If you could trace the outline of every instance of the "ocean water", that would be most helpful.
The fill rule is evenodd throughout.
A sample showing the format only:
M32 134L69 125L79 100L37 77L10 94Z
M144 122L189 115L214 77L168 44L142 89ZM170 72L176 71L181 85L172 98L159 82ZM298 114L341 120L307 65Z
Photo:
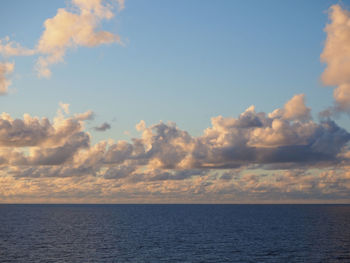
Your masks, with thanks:
M0 262L216 262L350 262L350 206L346 205L0 205Z

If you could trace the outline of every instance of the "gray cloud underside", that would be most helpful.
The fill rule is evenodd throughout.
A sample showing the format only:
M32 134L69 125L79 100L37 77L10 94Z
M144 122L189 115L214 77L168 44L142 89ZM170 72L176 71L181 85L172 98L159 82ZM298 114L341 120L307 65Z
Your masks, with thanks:
M93 129L96 131L101 131L101 132L105 131L109 129L111 129L111 125L109 123L105 122L99 126L95 126Z
M25 115L23 119L12 119L8 114L2 113L0 120L0 166L16 177L59 177L92 176L115 180L144 181L181 180L202 174L203 172L218 169L232 169L255 166L268 169L278 169L284 166L321 167L330 167L347 161L349 133L330 120L317 123L311 120L309 111L302 99L295 105L295 96L284 107L269 114L255 112L254 107L250 107L237 118L226 118L219 116L212 119L212 126L206 129L201 136L195 137L180 129L173 123L160 123L147 127L143 121L136 126L142 135L129 141L120 141L113 143L102 141L92 146L90 142L91 138L84 128L84 121L94 114L91 111L65 118L61 111L52 123L47 118L39 119ZM299 108L307 108L302 115ZM296 116L293 107L298 111Z

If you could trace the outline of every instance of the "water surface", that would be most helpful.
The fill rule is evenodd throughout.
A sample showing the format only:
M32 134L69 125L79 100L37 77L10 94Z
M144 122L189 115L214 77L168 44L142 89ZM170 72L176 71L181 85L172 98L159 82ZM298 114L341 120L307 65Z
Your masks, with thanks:
M350 262L350 206L346 205L0 205L0 262Z

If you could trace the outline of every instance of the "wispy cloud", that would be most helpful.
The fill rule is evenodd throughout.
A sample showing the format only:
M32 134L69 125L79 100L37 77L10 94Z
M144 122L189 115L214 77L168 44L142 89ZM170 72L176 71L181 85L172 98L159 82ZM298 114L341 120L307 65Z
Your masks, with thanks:
M23 47L18 43L10 40L10 39L7 35L5 38L1 39L0 40L0 54L5 57L22 56L30 56L35 54L36 52L36 50Z

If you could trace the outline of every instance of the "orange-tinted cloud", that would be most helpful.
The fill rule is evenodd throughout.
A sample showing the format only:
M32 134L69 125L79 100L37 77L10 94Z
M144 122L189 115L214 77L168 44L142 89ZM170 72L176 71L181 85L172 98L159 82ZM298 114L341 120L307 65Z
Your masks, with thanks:
M36 52L36 50L26 48L21 46L20 44L10 40L10 39L8 36L3 39L0 39L0 54L5 57L20 56L30 56L35 54Z
M338 164L348 159L347 143L350 139L350 134L331 121L319 123L305 119L305 114L297 114L291 119L277 114L256 113L254 107L249 108L237 118L227 118L220 116L212 118L212 126L206 129L201 137L193 137L187 132L178 128L174 123L160 123L147 127L143 121L136 125L142 136L135 138L130 142L124 141L113 142L102 141L94 145L90 143L91 135L85 131L84 122L91 117L91 111L70 116L67 104L62 103L53 121L24 115L23 119L14 119L4 112L0 117L0 168L17 178L74 177L94 176L110 180L120 180L131 183L169 181L173 180L180 181L203 175L219 169L237 169L257 165L261 167L267 166L271 169L280 169L281 165L316 168L321 166L328 167ZM284 108L274 112L283 112ZM295 103L295 96L291 101Z
M344 9L339 5L332 5L329 10L329 15L330 23L326 25L325 30L327 37L324 49L321 55L321 61L326 63L327 65L322 75L322 80L325 85L336 86L334 93L334 97L339 110L347 111L350 110L350 12Z
M0 95L3 95L7 93L9 85L11 85L11 81L9 80L8 80L7 76L13 72L14 68L14 63L6 62L0 62Z
M64 61L67 50L81 46L92 47L104 44L117 43L122 44L120 36L108 31L100 30L102 20L111 20L114 15L114 8L117 4L119 12L125 7L124 0L72 0L72 4L68 7L58 9L57 13L54 17L47 19L44 23L44 31L35 47L31 49L24 47L20 44L11 40L8 36L0 40L0 55L6 58L16 56L39 56L36 63L35 68L39 77L51 77L51 65ZM0 94L6 94L7 87L12 83L4 77L13 71L13 63L0 63Z
M44 23L45 30L39 40L37 47L37 51L45 56L39 57L36 68L39 76L48 77L52 74L48 66L63 61L67 49L82 46L92 47L97 45L113 43L114 42L121 43L120 37L117 35L110 32L96 29L99 27L102 20L110 20L114 15L112 11L113 6L109 3L105 3L101 0L73 0L72 3L75 7L71 10L64 8L58 9L57 13L53 18L47 19Z

